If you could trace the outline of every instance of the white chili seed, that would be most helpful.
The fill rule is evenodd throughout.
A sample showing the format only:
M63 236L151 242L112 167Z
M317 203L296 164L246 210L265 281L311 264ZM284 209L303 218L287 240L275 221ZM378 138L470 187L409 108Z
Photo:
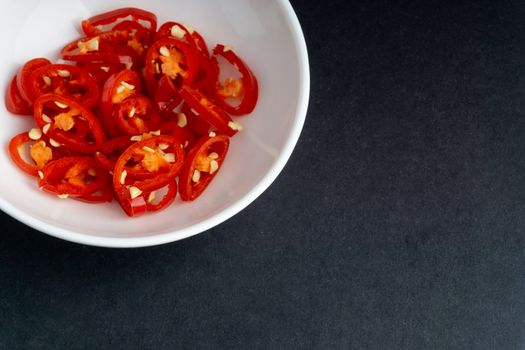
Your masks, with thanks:
M142 194L142 191L138 188L134 186L130 186L132 187L129 187L129 192L132 200L136 198Z
M38 128L32 128L28 133L29 138L33 140L37 140L41 138L42 134L42 131Z
M47 133L49 130L51 126L52 125L48 123L47 125L46 123L42 129L43 133L46 134L47 134Z
M215 160L211 160L210 163L210 174L212 174L218 170L219 166L217 161Z
M124 170L122 172L119 180L122 185L124 185L127 174L127 172L128 171Z
M178 116L177 125L182 128L186 126L187 124L187 118L185 114L183 113L178 113Z
M201 173L200 172L198 169L195 169L192 177L192 181L196 183L198 183L200 180Z

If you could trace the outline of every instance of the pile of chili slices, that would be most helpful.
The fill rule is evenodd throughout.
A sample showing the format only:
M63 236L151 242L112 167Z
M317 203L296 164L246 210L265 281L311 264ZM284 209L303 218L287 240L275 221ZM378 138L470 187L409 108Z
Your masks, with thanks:
M92 203L108 202L115 198L128 216L162 209L172 203L178 191L183 201L195 200L204 191L220 169L228 150L230 138L243 128L229 117L249 114L256 106L258 95L258 81L246 64L227 46L218 45L210 52L202 36L190 26L174 22L166 22L157 29L157 19L153 13L134 8L124 8L92 17L82 22L83 37L68 44L61 50L62 60L71 64L55 64L44 58L33 59L24 64L12 80L6 95L6 109L15 114L33 116L37 127L13 137L9 145L9 153L20 169L38 178L39 188L63 198L72 198ZM234 77L220 79L220 70L231 71Z

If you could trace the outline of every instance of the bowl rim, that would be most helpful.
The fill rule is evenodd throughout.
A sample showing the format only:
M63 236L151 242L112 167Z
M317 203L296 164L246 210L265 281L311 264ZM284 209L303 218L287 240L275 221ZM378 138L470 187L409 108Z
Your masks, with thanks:
M240 199L220 212L198 223L176 231L142 237L113 237L95 236L74 231L52 225L35 218L16 208L4 199L0 197L0 210L26 225L36 230L57 238L76 243L94 246L112 248L132 248L153 246L178 241L198 234L210 229L227 220L245 208L264 192L268 188L281 172L291 155L297 143L305 121L309 101L310 81L309 63L306 43L302 29L294 9L288 0L275 0L280 7L291 27L293 39L299 54L299 68L300 90L296 108L297 112L295 121L288 138L280 154L274 161L270 169L259 181L255 186Z

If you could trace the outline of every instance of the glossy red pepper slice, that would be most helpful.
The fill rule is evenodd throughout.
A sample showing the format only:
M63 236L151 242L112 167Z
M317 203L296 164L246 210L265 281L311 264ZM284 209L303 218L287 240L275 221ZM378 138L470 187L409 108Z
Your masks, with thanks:
M87 108L70 98L56 94L46 94L41 96L35 101L34 110L34 119L39 128L52 140L51 144L59 147L64 146L72 150L82 153L94 153L101 147L105 140L104 133L102 128L97 118Z
M227 114L199 91L189 86L186 85L181 88L180 93L182 98L188 105L191 108L202 118L214 127L215 127L220 134L224 134L232 137L237 131L241 130L240 124L233 122Z
M158 82L158 86L155 92L154 97L154 101L157 108L160 112L169 111L177 107L181 103L182 99L179 94L177 89L171 79L167 76L162 76Z
M177 185L174 179L168 183L164 188L161 188L151 192L144 193L143 196L146 202L146 208L148 212L152 212L161 210L165 208L171 204L175 200L177 193Z
M36 97L32 95L31 82L31 76L34 71L39 68L46 66L51 65L51 63L48 59L44 58L36 58L30 60L26 62L17 75L17 86L23 99L31 105Z
M198 58L195 54L195 50L192 50L189 45L179 40L171 38L162 38L153 43L146 56L145 67L145 75L146 81L150 94L155 94L158 83L162 76L168 76L172 81L174 85L178 88L183 84L190 84L193 80L196 74L198 67Z
M186 116L187 123L192 132L199 137L199 138L203 136L208 135L211 130L211 126L209 122L204 119L186 103L184 103L181 110Z
M205 136L200 139L189 152L179 176L179 192L183 201L191 201L200 196L210 183L220 169L225 158L229 147L229 138L223 135L218 135L214 137Z
M144 60L146 53L152 42L152 38L151 33L146 30L142 25L138 23L133 21L128 20L118 23L114 28L115 31L125 31L129 33L129 38L126 45L134 50L136 55L139 59L137 63L139 67L143 66Z
M161 123L160 128L161 134L172 135L178 139L184 150L190 150L197 140L196 136L193 133L187 124L180 123L180 118L178 123L173 121Z
M106 31L112 30L115 26L124 21L132 21L142 25L152 36L156 32L157 24L157 18L155 14L138 8L126 7L128 8L122 8L96 15L86 20L82 21L82 28L85 34L88 36L96 35Z
M134 61L138 61L138 55L134 49L128 46L128 42L133 39L130 33L124 30L106 32L93 36L86 37L75 40L64 46L61 52L62 57L66 60L77 62L89 62L118 63L123 64L129 67L133 66Z
M102 145L101 150L95 153L95 158L99 163L100 166L109 171L113 172L117 158L135 141L131 141L130 137L126 135L108 140Z
M186 25L176 22L171 21L165 23L160 26L156 34L156 40L167 37L173 38L178 40L182 40L193 46L201 53L206 56L209 56L209 51L205 41L201 35L190 26Z
M32 72L29 79L29 89L31 92L31 97L36 98L48 93L52 93L71 98L88 108L95 106L99 99L100 95L100 90L95 80L88 72L81 68L76 66L61 64L45 65Z
M93 193L76 197L73 197L73 199L88 203L94 204L110 202L113 200L113 190L111 186L110 182L105 186Z
M125 65L118 63L91 62L77 62L76 65L87 71L96 80L98 85L101 91L105 83L110 76L121 71L125 69Z
M6 109L10 112L14 114L21 115L32 115L32 106L27 102L23 99L17 86L17 76L14 76L10 83L7 91L5 97L5 101Z
M231 49L221 45L217 45L213 51L215 55L223 57L239 71L241 75L240 79L227 78L223 84L217 81L216 102L223 110L232 115L238 116L247 114L252 112L256 105L258 98L258 83L256 77L248 67ZM241 100L238 105L232 105L227 101L232 98Z
M131 70L126 69L115 74L109 77L103 87L99 107L99 118L103 126L106 133L109 137L115 137L122 134L115 122L114 113L115 107L129 97L141 92L141 82L140 78L136 72Z
M43 168L45 164L53 159L53 151L47 144L45 140L41 137L35 140L30 137L28 132L24 132L15 136L10 140L8 148L11 158L20 169L30 175L36 176L39 170Z
M184 160L184 153L178 141L175 137L166 135L160 135L137 142L128 147L118 159L115 165L113 179L113 187L117 199L127 215L132 216L144 211L147 206L144 198L138 199L145 193L151 192L165 186L175 178L183 164ZM138 180L127 174L126 168L134 165L138 169L147 170L156 175L151 178L143 180Z
M135 135L149 132L149 131L157 129L160 119L159 113L158 113L150 99L143 95L136 94L129 97L115 107L114 113L115 123L123 133L130 135Z
M78 196L83 196L91 194L102 189L107 185L109 176L107 171L99 167L93 157L65 157L60 159L49 162L41 170L42 176L39 182L39 187L46 191L59 195Z

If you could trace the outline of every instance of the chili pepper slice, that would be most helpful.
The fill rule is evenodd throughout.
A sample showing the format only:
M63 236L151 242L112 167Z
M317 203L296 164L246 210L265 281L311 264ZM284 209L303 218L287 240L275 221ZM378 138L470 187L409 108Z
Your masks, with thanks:
M30 137L30 132L24 132L15 136L10 140L8 148L11 158L20 169L30 175L36 176L39 170L43 168L46 163L53 159L53 152L51 148L47 146L46 142L43 138L39 129L34 129L39 131L32 132ZM29 147L25 148L27 144Z
M113 199L113 192L112 188L110 184L106 184L105 186L93 193L72 198L83 202L94 204L100 203L111 202Z
M51 65L51 63L48 59L44 58L35 58L26 62L17 75L17 86L19 91L22 98L31 105L35 98L32 94L31 85L31 74L38 68L46 66Z
M17 86L17 76L15 75L12 80L9 86L5 96L5 101L6 109L10 112L14 114L21 115L32 115L32 107L28 102L23 99Z
M100 91L95 79L91 76L82 68L70 65L60 64L54 64L41 67L32 72L29 79L29 89L31 92L31 97L35 99L47 93L52 93L65 96L71 98L87 107L92 107L98 102Z
M232 137L237 131L243 130L241 125L231 120L227 114L199 91L185 84L180 91L181 96L188 105L191 108L202 118L218 130L218 132Z
M151 45L146 55L145 70L145 77L149 92L153 95L156 91L158 82L162 76L168 76L173 82L176 87L180 87L183 84L187 84L191 83L197 71L198 65L198 58L188 44L176 39L170 38L161 38Z
M115 122L122 132L132 135L145 133L158 127L160 117L152 102L145 96L136 94L136 95L129 97L115 107L114 114Z
M155 14L141 9L129 7L127 8L122 8L96 15L86 20L82 21L82 28L85 34L89 36L100 34L102 32L112 30L119 23L123 21L133 21L141 25L153 35L156 31L157 23L157 18Z
M126 20L116 25L113 30L118 31L124 31L128 32L130 37L127 42L126 45L134 50L139 60L138 59L139 67L143 65L145 55L152 41L151 34L140 24L134 21Z
M200 196L210 183L220 169L227 153L229 146L229 138L224 135L218 135L213 137L205 136L200 139L189 152L179 176L179 192L183 201L191 201Z
M177 138L184 149L187 150L191 149L197 140L195 136L188 126L181 122L181 119L185 118L185 116L181 115L185 113L178 113L180 119L177 123L172 121L170 122L165 122L160 125L161 134L173 135Z
M128 41L132 39L130 33L124 30L115 30L98 34L98 35L81 38L73 41L64 46L61 52L62 57L66 60L78 62L91 62L118 63L125 64L127 68L132 66L134 61L137 61L138 54L132 48L127 46ZM130 50L125 49L126 47Z
M34 118L37 125L50 139L51 145L58 147L63 145L72 150L82 153L93 153L101 147L105 139L103 130L97 118L86 108L74 100L70 98L56 94L44 94L35 101L34 110Z
M186 103L184 103L181 109L185 116L189 127L193 132L193 133L199 137L201 137L209 134L211 126L210 123L205 120L195 111Z
M103 126L106 133L109 137L115 137L121 135L121 132L115 123L114 112L114 107L122 102L127 98L141 92L141 82L140 78L136 72L131 70L125 69L109 77L103 87L99 107L99 118Z
M148 212L158 211L165 208L171 204L175 199L177 192L177 186L176 181L172 180L163 188L150 192L144 194L143 196L146 202L146 208ZM163 189L165 190L163 194ZM157 198L160 197L160 199Z
M229 114L238 116L247 114L252 112L256 105L258 97L258 83L256 77L248 67L231 49L219 44L215 47L213 51L215 55L223 57L239 71L241 75L240 79L227 78L222 85L218 80L216 95L216 103ZM235 106L226 101L231 98L240 100L239 104Z
M52 161L45 165L42 169L42 176L39 182L39 187L46 191L59 195L76 196L83 196L91 194L104 188L108 182L108 172L98 166L93 157L65 157L60 159Z
M180 40L185 40L190 46L192 41L196 49L205 56L209 56L209 51L205 41L202 36L189 25L183 24L176 22L171 21L165 23L160 26L157 32L156 36L156 40L162 38L169 37L174 38Z
M180 104L182 100L178 92L178 90L173 83L171 79L167 76L162 76L158 82L158 86L155 92L154 96L154 100L155 104L160 112L168 111L174 109Z
M82 68L88 72L91 76L95 78L100 89L102 90L104 84L110 76L121 71L121 70L125 69L125 65L118 63L93 62L77 62L76 65Z
M128 147L118 159L115 165L113 180L113 187L117 199L127 215L132 216L144 211L147 206L144 198L138 199L144 193L152 192L166 185L175 178L183 164L184 160L184 154L180 145L175 137L166 135L160 135L137 142ZM138 168L147 170L155 174L155 177L143 180L137 180L127 174L126 167L134 165Z

